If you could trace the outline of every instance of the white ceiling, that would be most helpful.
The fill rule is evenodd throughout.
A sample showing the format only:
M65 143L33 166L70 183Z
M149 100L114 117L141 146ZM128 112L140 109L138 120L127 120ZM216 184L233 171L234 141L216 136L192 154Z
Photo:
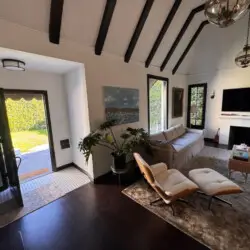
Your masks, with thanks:
M8 59L8 58L20 60L25 62L25 67L27 70L38 71L53 73L60 74L64 74L78 67L79 67L80 63L72 62L54 58L43 56L38 55L24 52L13 50L2 48L0 48L0 61L3 59ZM1 65L0 67L2 67L2 63Z
M206 26L195 43L180 67L177 72L183 74L196 74L202 72L212 71L214 69L230 68L235 67L233 61L235 56L244 44L247 22L246 17L229 28L221 29L211 25ZM65 0L62 20L61 37L82 45L93 48L94 54L94 48L106 2L106 0ZM145 0L117 0L117 2L103 50L123 58L145 3ZM24 0L20 1L12 0L0 0L0 18L43 32L48 33L50 5L50 0ZM144 64L159 32L169 12L173 5L174 0L155 0L146 22L131 58L132 61L139 62ZM205 0L183 0L170 26L151 63L152 66L160 67L164 59L191 10L196 7L206 2ZM181 55L200 24L205 18L204 13L201 12L195 16L169 62L166 69L172 70Z
M179 68L178 72L185 74L194 74L209 73L221 69L232 69L236 67L234 60L237 55L243 48L246 42L246 35L247 29L248 15L245 15L243 18L230 27L221 29L211 24L207 25L202 32L197 40L195 44L189 52L186 58ZM250 70L248 68L243 70Z

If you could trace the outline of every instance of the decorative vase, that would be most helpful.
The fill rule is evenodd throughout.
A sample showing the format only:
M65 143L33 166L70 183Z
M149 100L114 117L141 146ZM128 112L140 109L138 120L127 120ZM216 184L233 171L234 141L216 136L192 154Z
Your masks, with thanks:
M119 155L112 155L113 157L113 164L114 168L119 170L120 169L125 169L126 167L126 154L123 154Z
M219 140L220 134L219 136L220 131L220 127L217 131L217 132L214 138L214 142L217 144L219 144Z

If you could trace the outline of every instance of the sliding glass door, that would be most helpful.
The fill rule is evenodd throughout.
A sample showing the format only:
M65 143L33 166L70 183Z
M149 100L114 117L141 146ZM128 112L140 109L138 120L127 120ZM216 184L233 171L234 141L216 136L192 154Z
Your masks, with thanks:
M0 173L1 171L0 188L3 190L7 188L9 186L15 198L20 206L23 206L22 196L21 193L18 175L18 170L16 162L16 159L11 139L10 135L10 131L8 121L6 110L4 94L3 89L0 89L0 145Z

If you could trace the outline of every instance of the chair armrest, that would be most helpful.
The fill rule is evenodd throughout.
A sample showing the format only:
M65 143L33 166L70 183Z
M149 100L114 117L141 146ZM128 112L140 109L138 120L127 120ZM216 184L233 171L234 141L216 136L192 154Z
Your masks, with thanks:
M164 163L156 163L158 164L151 165L150 168L154 176L158 175L160 173L167 171L168 169L167 165Z
M197 133L200 134L204 134L204 130L193 129L187 128L187 132Z

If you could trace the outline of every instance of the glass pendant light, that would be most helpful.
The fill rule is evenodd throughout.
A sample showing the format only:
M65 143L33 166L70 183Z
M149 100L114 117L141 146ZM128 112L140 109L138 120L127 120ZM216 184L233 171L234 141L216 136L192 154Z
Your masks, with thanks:
M209 22L218 26L221 28L227 27L234 23L243 16L246 12L250 3L250 0L208 0L205 6L205 14Z
M242 51L240 51L240 52L235 59L235 61L236 65L242 68L247 68L250 64L250 53L249 36L250 20L250 12L249 15L247 31L247 37L245 46L244 46Z

